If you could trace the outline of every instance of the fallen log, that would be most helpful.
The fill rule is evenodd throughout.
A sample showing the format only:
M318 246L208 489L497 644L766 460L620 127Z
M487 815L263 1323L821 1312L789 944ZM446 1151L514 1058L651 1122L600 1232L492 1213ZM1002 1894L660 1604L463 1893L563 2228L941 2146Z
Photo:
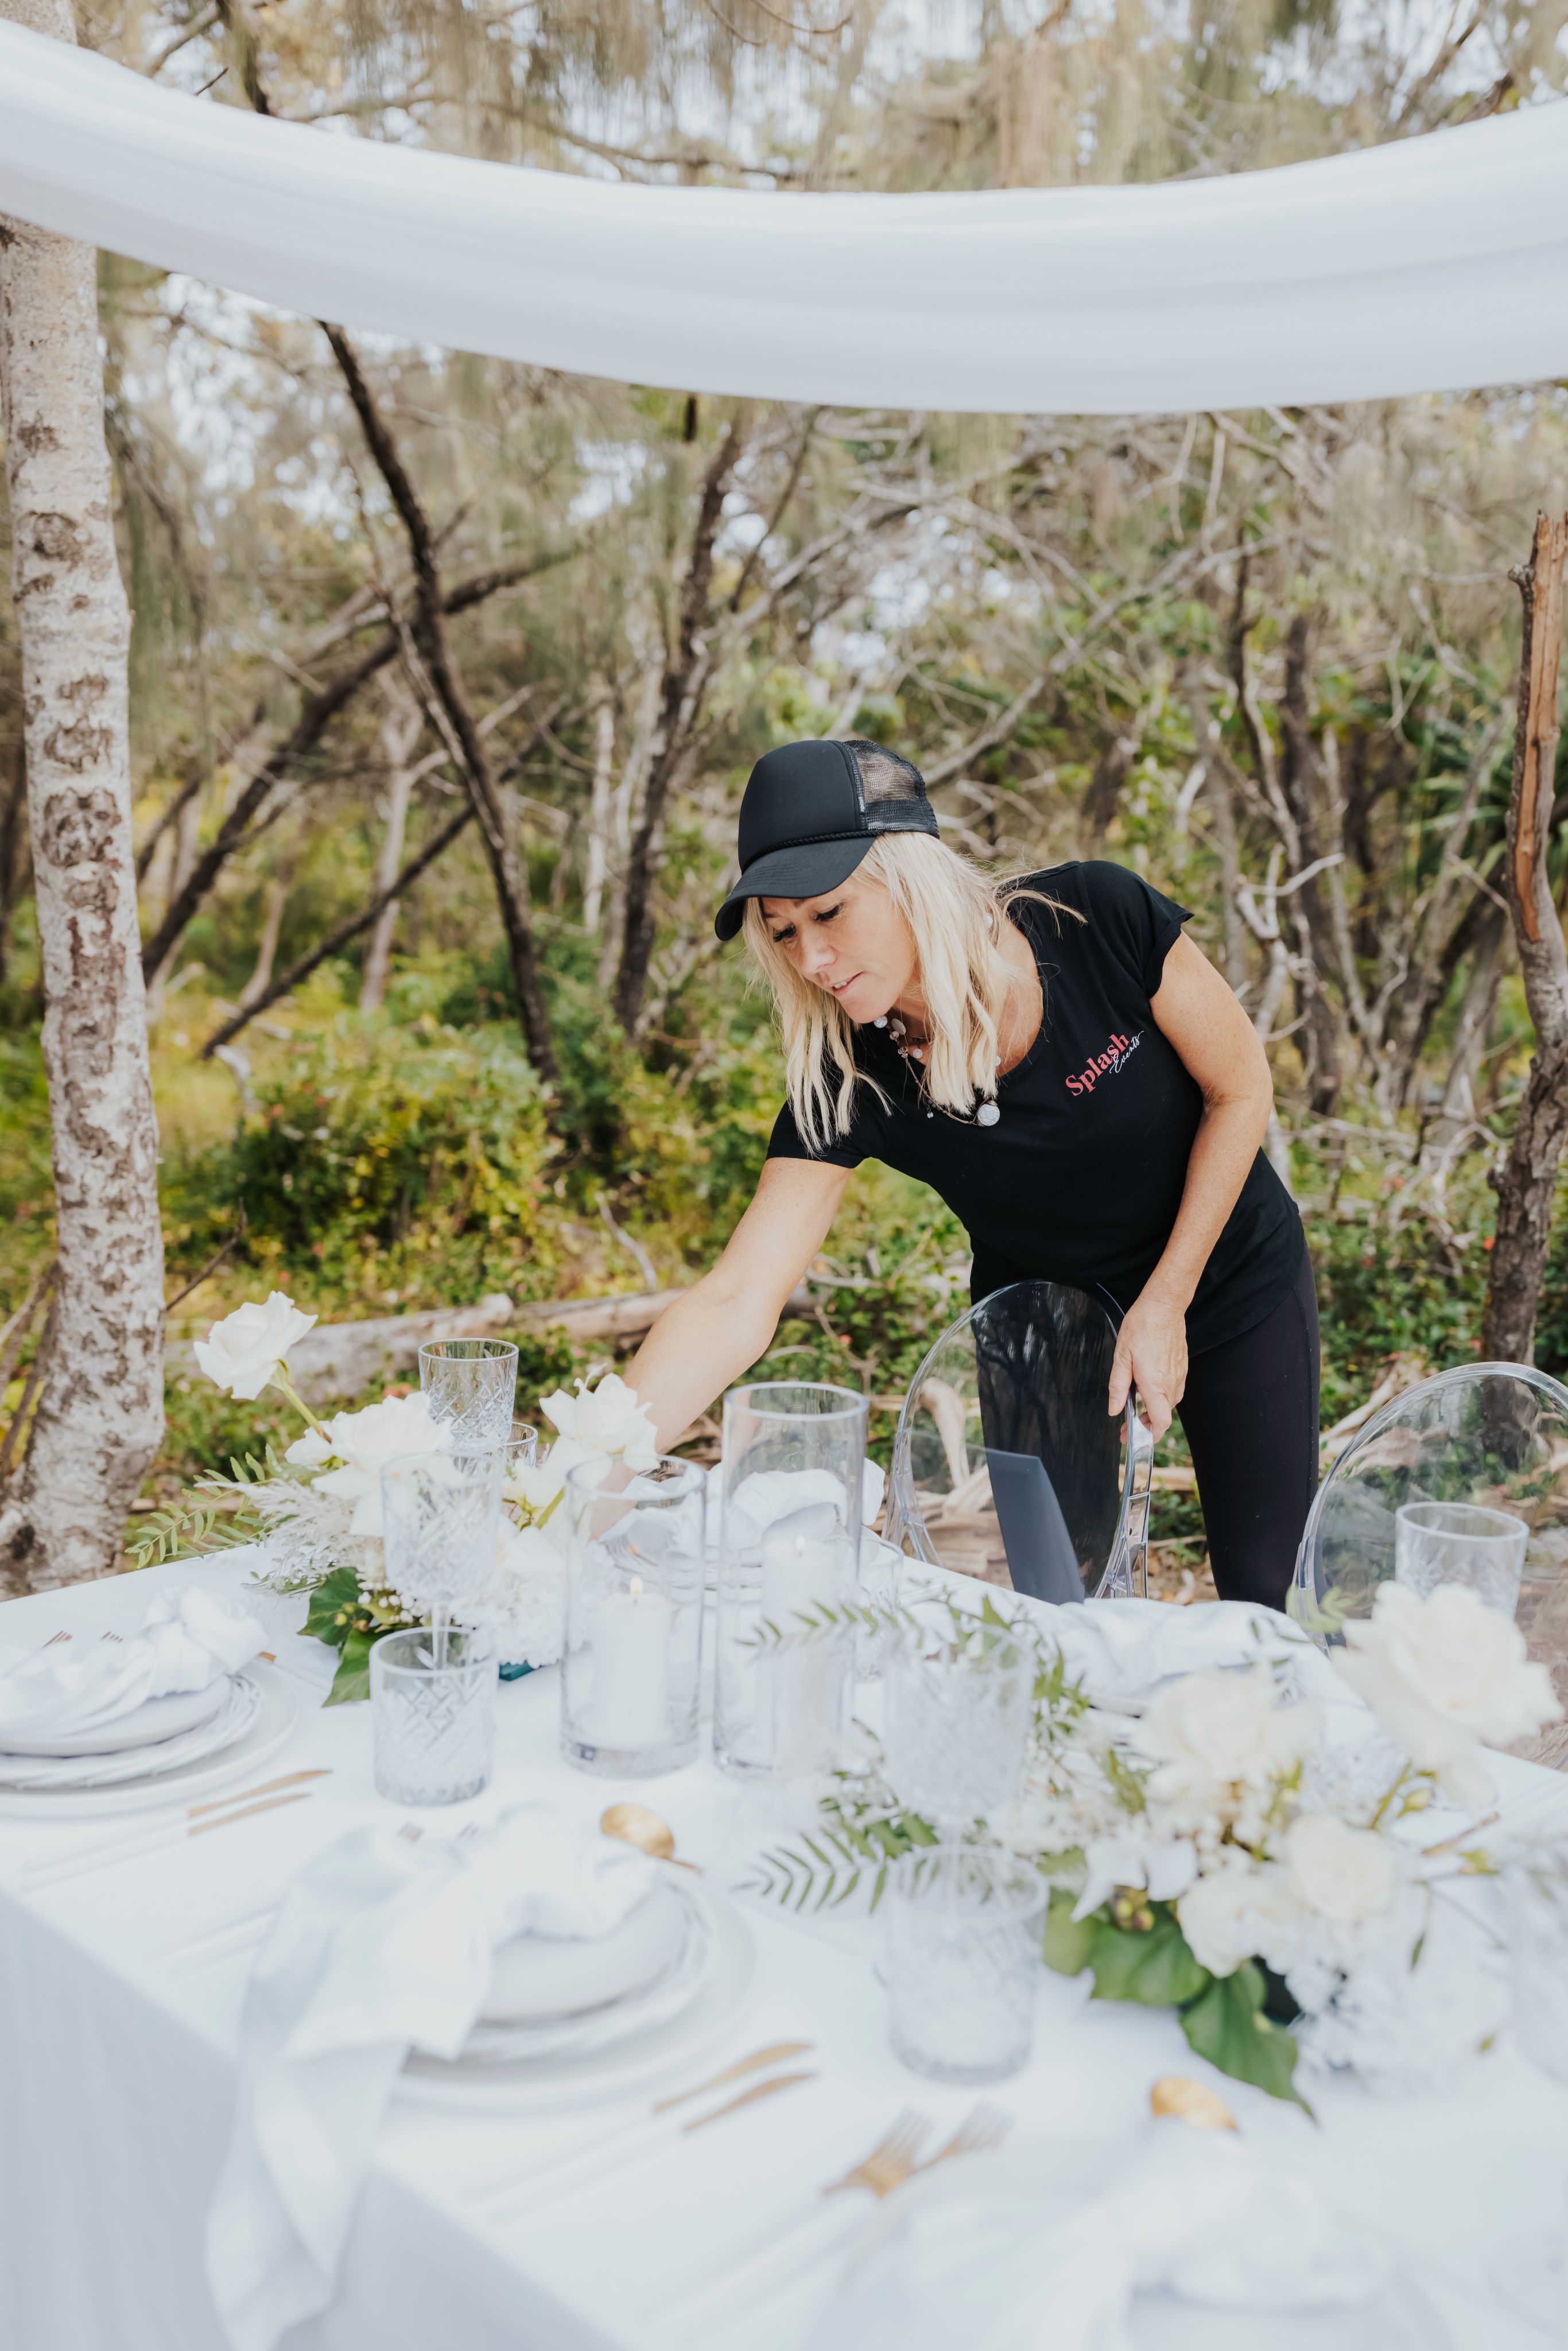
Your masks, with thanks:
M419 1346L439 1338L495 1337L560 1328L574 1342L641 1338L685 1290L673 1287L652 1291L588 1299L534 1301L517 1308L505 1293L497 1293L469 1306L429 1310L403 1315L318 1325L289 1353L289 1369L300 1394L314 1407L358 1395L372 1384L416 1376ZM165 1379L196 1375L198 1369L191 1343L176 1342L165 1350ZM810 1311L810 1292L804 1284L789 1296L783 1312L788 1315Z

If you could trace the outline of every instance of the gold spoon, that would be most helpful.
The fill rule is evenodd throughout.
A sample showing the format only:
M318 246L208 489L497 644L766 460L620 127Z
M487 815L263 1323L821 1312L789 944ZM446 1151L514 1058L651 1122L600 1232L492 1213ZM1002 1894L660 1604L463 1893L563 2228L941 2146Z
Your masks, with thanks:
M1156 2116L1172 2116L1200 2130L1237 2130L1238 2126L1230 2110L1218 2095L1207 2086L1188 2077L1167 2076L1155 2083L1150 2092L1150 2108Z
M619 1802L605 1809L599 1824L602 1834L624 1841L653 1857L695 1872L695 1865L676 1859L674 1836L667 1822L649 1808L634 1802Z

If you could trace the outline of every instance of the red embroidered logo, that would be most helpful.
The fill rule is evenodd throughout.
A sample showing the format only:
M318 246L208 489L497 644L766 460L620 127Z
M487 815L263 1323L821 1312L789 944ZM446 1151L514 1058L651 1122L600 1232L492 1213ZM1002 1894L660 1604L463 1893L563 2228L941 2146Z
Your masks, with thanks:
M1082 1071L1068 1077L1065 1081L1067 1090L1076 1095L1092 1092L1101 1077L1119 1071L1132 1052L1141 1042L1143 1031L1128 1036L1114 1032L1110 1038L1105 1051L1091 1059Z

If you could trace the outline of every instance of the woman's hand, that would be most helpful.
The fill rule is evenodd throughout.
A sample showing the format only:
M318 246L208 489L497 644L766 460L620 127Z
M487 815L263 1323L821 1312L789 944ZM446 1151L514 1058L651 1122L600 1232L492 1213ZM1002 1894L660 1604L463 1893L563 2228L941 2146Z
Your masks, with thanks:
M1150 1287L1141 1294L1122 1322L1110 1379L1108 1410L1114 1417L1124 1410L1130 1387L1135 1384L1140 1401L1140 1418L1156 1438L1168 1429L1176 1407L1184 1395L1188 1359L1184 1307L1155 1294Z

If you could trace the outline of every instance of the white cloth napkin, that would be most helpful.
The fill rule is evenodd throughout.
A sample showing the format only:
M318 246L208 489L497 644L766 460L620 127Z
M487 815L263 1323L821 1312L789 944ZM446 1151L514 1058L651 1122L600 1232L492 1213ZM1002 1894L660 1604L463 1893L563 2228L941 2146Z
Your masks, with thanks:
M959 2340L968 2351L1133 2351L1127 2319L1134 2294L1159 2292L1204 2308L1276 2314L1347 2313L1372 2300L1390 2275L1389 2258L1300 2176L1264 2158L1228 2133L1202 2134L1171 2119L1157 2123L1116 2173L1110 2190L1043 2229L1037 2197L965 2195L960 2167L951 2176L951 2194L911 2209L907 2222L866 2262L811 2337L810 2351L948 2351ZM1261 2327L1249 2338L1260 2347L1269 2338Z
M250 1978L241 2024L239 2098L232 2140L207 2222L207 2282L233 2351L269 2351L287 2327L328 2306L360 2189L394 2081L412 2047L451 2061L460 2053L480 2011L497 1945L523 1931L569 1939L609 1933L652 1888L656 1865L623 1843L580 1832L550 1807L528 1806L507 1812L487 1834L456 1843L407 1842L387 1829L358 1829L319 1855L290 1886Z
M126 1642L94 1641L89 1635L29 1651L0 1649L0 1750L5 1750L7 1733L50 1737L90 1730L129 1715L152 1698L204 1688L222 1675L233 1674L258 1651L265 1636L260 1623L227 1598L193 1586L169 1586L154 1594L139 1633Z

